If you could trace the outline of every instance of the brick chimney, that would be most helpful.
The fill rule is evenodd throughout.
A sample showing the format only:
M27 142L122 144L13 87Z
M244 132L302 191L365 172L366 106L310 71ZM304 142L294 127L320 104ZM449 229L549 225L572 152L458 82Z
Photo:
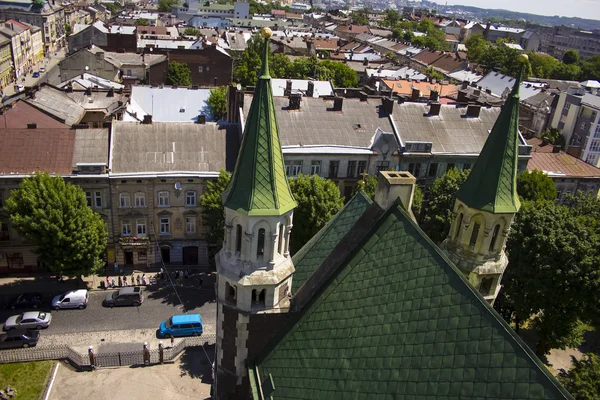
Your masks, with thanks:
M307 91L306 93L307 97L313 97L314 95L314 83L313 81L309 81L308 84Z
M343 109L343 104L344 98L342 97L335 97L334 100L333 111L342 111Z
M385 97L382 100L384 109L388 115L392 115L394 106L394 100L393 98Z
M300 93L291 93L293 94L289 94L288 99L289 99L288 110L299 110L302 96Z
M202 114L201 114L197 116L197 120L196 123L204 125L206 124L206 116Z
M416 88L413 88L412 90L411 97L411 101L417 101L419 99L420 95L420 90Z
M430 116L438 116L440 113L441 108L441 104L437 102L432 102L430 105L430 109L427 115Z
M478 118L480 114L481 106L479 105L468 105L467 107L467 111L465 115L467 117L474 118Z
M142 124L152 124L152 115L144 115L143 119Z
M407 171L381 171L378 176L376 191L375 196L375 202L384 210L388 210L399 197L402 204L413 220L416 220L411 210L415 187L416 178Z

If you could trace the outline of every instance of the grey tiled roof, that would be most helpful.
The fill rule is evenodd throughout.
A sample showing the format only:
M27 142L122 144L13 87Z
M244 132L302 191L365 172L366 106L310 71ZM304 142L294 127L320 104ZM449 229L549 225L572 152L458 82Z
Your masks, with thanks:
M79 163L103 163L108 164L108 129L77 129L75 136L75 141L73 159L73 166Z
M58 90L53 89L49 87L44 87L37 92L36 91L35 97L25 101L28 102L27 103L50 114L63 121L68 125L73 125L78 123L85 114L85 108L71 100L66 94Z
M423 103L407 103L394 105L393 116L400 137L404 145L407 141L426 142L432 142L432 153L474 153L479 154L500 112L500 107L487 108L481 107L480 118L465 118L461 116L466 112L466 107L459 107L452 105L441 105L440 116L425 116L430 107Z
M187 123L167 123L155 122L151 124L143 124L132 122L115 121L113 125L111 161L110 169L113 174L155 172L159 173L176 172L218 172L222 168L226 167L226 128L212 123L203 124Z
M393 128L386 114L382 110L380 99L363 102L357 99L344 99L342 112L329 111L333 106L333 101L314 98L303 97L301 103L300 110L287 111L289 100L285 97L273 97L278 121L282 146L307 146L316 145L349 146L370 148L378 128L385 132L393 132ZM244 102L244 112L247 116L252 96L246 95Z

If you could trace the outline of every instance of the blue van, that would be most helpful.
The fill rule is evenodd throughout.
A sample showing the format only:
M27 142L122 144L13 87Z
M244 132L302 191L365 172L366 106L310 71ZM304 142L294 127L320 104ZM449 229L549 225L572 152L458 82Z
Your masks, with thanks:
M203 332L202 318L200 314L187 314L185 315L176 315L161 323L158 334L160 338L170 337L193 336L200 336Z

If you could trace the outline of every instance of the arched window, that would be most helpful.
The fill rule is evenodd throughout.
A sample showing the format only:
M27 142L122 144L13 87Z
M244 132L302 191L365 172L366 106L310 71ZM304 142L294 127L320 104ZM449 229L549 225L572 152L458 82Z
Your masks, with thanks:
M237 224L236 229L236 252L241 252L242 242L242 226L239 224Z
M265 230L266 229L262 228L258 230L257 250L257 257L261 257L264 255L265 239Z
M235 304L236 302L236 287L229 284L229 282L226 282L226 299L227 301Z
M480 285L479 290L480 293L485 296L489 294L492 288L492 286L494 279L493 277L486 277L484 278L483 278Z
M473 251L477 242L479 232L480 228L480 224L478 223L474 223L473 229L471 235L469 244L469 248Z
M463 213L460 213L458 218L455 230L454 239L457 239L460 232L463 220Z
M258 304L263 306L265 305L266 293L266 289L262 289L259 294L258 299Z
M494 251L496 245L497 239L499 235L500 228L500 224L497 224L494 229L493 232L489 247L489 251L491 252Z
M284 252L283 246L284 240L283 242L284 229L284 225L280 223L279 230L278 244L279 252L282 256Z

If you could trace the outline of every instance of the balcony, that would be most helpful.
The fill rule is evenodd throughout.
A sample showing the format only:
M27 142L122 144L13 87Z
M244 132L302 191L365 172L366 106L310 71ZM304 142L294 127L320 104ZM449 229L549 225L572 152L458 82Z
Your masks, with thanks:
M148 247L150 243L149 239L148 237L126 236L121 236L119 239L119 244L123 247Z

